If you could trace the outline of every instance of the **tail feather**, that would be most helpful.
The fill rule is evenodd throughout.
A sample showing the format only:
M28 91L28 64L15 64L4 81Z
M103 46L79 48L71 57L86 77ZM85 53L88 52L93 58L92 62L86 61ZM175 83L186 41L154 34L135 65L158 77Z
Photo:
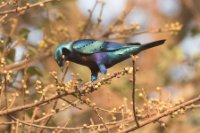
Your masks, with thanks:
M160 40L152 42L142 45L141 45L140 49L143 50L144 50L157 46L161 45L167 40L162 39L164 40Z

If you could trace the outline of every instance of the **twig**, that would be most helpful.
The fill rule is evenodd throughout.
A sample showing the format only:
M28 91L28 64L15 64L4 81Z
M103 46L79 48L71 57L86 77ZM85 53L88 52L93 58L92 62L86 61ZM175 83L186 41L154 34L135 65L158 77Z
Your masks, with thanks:
M133 75L132 79L133 79L132 83L133 83L132 93L132 97L133 107L132 106L133 110L134 119L138 128L139 127L140 127L137 116L136 112L135 103L136 105L135 100L135 89L136 75L135 77L136 73L135 63L136 57L134 56L130 56L132 57L133 71Z
M80 35L79 38L83 38L81 37L85 34L87 33L85 33L88 28L89 24L90 25L93 13L98 3L98 1L96 0L96 1L92 9L93 10L89 10L89 16L85 25L83 28L83 30L82 30ZM84 33L84 34L83 35L83 33Z
M33 112L33 114L31 120L31 124L33 124L34 123L35 117L39 108L36 107ZM32 127L31 125L28 129L28 133L31 133L31 127Z
M5 6L9 5L9 2L3 2L2 4L1 2L0 9L5 7Z
M30 126L37 128L47 129L54 130L62 130L69 131L73 131L77 130L77 131L81 129L82 129L86 128L82 126L78 127L58 127L46 126L34 124L32 124L29 122L22 121L12 116L9 116L15 121L16 121L15 123L20 123L25 125ZM118 124L122 121L117 121L113 122L105 123L107 125L113 125ZM102 124L98 124L88 127L89 128L97 127L101 126L101 127L105 125ZM9 124L13 123L14 122L8 122L10 123L6 123ZM5 125L5 122L4 123Z
M24 6L20 7L18 7L15 9L8 10L1 12L0 11L0 15L10 14L15 13L21 12L29 9L32 8L36 7L41 6L41 7L45 5L44 4L55 1L60 1L58 0L46 0L42 2L38 2L33 4L28 3Z
M105 4L102 0L101 7L101 8L99 16L97 22L97 24L96 28L98 29L102 21L103 10L105 5Z
M173 107L170 109L164 112L157 116L150 118L149 118L145 121L140 123L140 127L135 127L135 126L131 128L126 129L120 132L128 132L139 129L141 127L142 127L146 125L154 122L158 120L163 117L167 116L178 110L182 108L186 108L187 109L187 106L190 106L188 109L192 108L194 107L190 105L192 105L197 102L200 101L200 96L197 97L192 99L188 101L174 107ZM20 124L21 123L29 126L33 126L37 128L42 128L54 130L56 129L59 130L67 130L65 131L78 130L85 128L83 127L70 128L58 127L52 127L42 126L34 124L31 124L27 122L24 122L20 120L18 120ZM111 124L118 124L120 123L117 121L115 122ZM102 127L102 124L98 125L94 125L97 127L101 125ZM110 124L112 123L105 123L107 124L105 125ZM132 120L130 121L126 121L128 122L132 122ZM15 120L17 120L16 117Z
M77 105L72 102L68 101L70 100L65 100L67 99L61 97L60 99L61 99L69 104L74 107L80 110L81 110L83 109L77 106Z
M1 89L0 100L0 109L2 105L2 101L4 90L4 85Z
M69 108L69 107L73 107L70 105L68 106L63 107L65 108L58 109L54 112L49 113L49 114L35 120L36 123L40 122L54 115L55 114L65 110ZM75 104L79 102L79 100L77 100L73 103ZM28 121L27 120L27 122L28 122Z
M6 79L7 76L5 71L3 75L3 81L2 79L3 86L1 90L0 101L0 109L2 105L2 101L4 95L5 104L6 110L8 109L7 104L7 77Z
M103 124L105 128L107 133L109 133L109 130L103 118L101 117L96 108L94 108L94 110L97 115L99 119Z
M200 96L198 96L190 100L180 104L180 105L175 106L168 110L167 110L160 114L156 116L154 116L142 122L140 122L140 127L134 126L128 128L120 132L123 132L121 133L133 131L138 129L142 127L151 123L153 123L158 120L164 117L168 116L173 113L183 108L187 110L192 108L195 107L193 104L200 101ZM28 123L30 122L25 122L20 120L13 117L12 118L16 121L14 122L6 122L0 123L0 125L5 124L9 124L20 123L24 124L28 126L32 126L37 128L41 128L55 130L55 129L59 130L63 130L70 131L83 129L85 127L73 127L75 128L67 127L69 128L61 127L56 127L44 126ZM122 121L121 120L119 121L112 122L106 123L104 124L109 125L113 125L115 126L108 128L110 129L115 127L121 123L121 122L124 122L124 120ZM90 128L95 127L103 126L103 124L99 124L91 126L90 127ZM135 122L132 120L126 120L126 123ZM105 131L103 128L101 131Z
M70 120L67 120L64 125L63 127L66 127L68 124ZM64 130L58 130L57 133L60 133Z
M98 118L103 124L107 132L108 133L109 133L109 131L108 127L107 127L105 122L98 112L97 108L89 103L84 99L79 96L73 95L75 97L79 99L81 100L79 101L81 101L93 109L93 110L96 114Z
M195 1L191 1L183 0L183 2L187 8L191 11L191 13L194 17L197 23L198 21L199 23L200 18L200 14L198 9L194 2ZM200 24L198 23L197 24L200 28Z
M94 34L98 34L100 31L101 30L100 27L102 21L102 17L105 5L105 2L103 1L99 1L100 4L101 2L101 7L99 15L97 19L97 24L96 24L91 28L93 28L91 34L90 32L90 36L95 37L93 38L97 38L94 36L98 36Z
M36 128L47 129L56 130L54 129L63 130L69 130L67 131L75 130L79 130L79 129L84 127L70 128L60 127L56 127L46 126L33 124L26 122L20 120L12 116L9 116L14 120L18 122L16 123L21 123L28 126L31 126Z
M19 120L16 120L16 133L19 133Z
M58 105L58 101L57 99L54 103L52 110L53 108L53 110L56 109L57 103ZM52 117L50 116L47 120L45 124L44 125L44 126L48 125L48 124ZM40 133L44 133L42 132L45 130L41 129Z
M23 106L15 107L11 109L3 110L5 111L0 111L0 116L7 114L13 113L19 111L25 110L36 107L37 106L39 106L50 102L65 96L70 95L77 94L77 90L75 89L73 89L58 95L57 94L49 98L47 98L41 101L35 103L27 104ZM100 83L102 84L106 81L110 80L120 75L122 75L128 72L126 71L128 70L123 69L123 70L116 72L111 75L106 77L103 79L96 81L92 83L91 82L85 83L82 87L78 88L79 92L78 95L79 93L81 94L85 94L86 90L87 92L89 91L88 88L92 88L90 86L94 85L94 86Z
M7 111L8 107L8 102L7 104L8 100L8 96L7 92L8 94L7 89L7 76L8 75L4 74L4 89L5 93L4 91L5 97L5 106Z
M16 100L16 96L17 98L16 93L13 97L13 99L8 107L8 109L12 107L14 104Z
M16 124L18 123L23 124L27 126L30 126L41 129L41 128L43 129L58 130L73 131L80 131L78 130L83 129L86 127L81 126L73 127L58 127L46 126L34 124L32 122L32 125L30 120L30 122L24 121L22 121L12 116L10 116L13 121L11 122L0 122L0 125L5 125ZM127 119L126 120L122 120L110 122L107 122L106 125L111 126L113 127L109 128L110 129L111 129L118 126L122 123L126 121L128 122L131 120ZM104 125L100 123L101 124L91 125L87 127L89 130L89 128L93 129L91 128L103 127ZM104 132L107 130L103 129L100 131ZM112 126L113 125L115 126Z
M28 67L32 65L38 61L43 60L46 58L50 57L51 55L52 57L52 53L51 52L48 52L44 53L45 54L39 56L39 57L34 58L30 60L31 59L27 60L23 60L23 61L11 64L5 66L5 70L9 71L8 70L16 71L26 68L24 67ZM2 68L1 70L0 68L0 74L4 73L3 72Z
M3 22L4 22L5 18L9 15L6 14L4 15L0 18L0 23Z
M162 113L158 114L160 115L154 116L152 117L147 119L146 121L140 122L140 127L134 126L128 128L122 131L124 133L124 132L127 133L131 131L134 131L149 124L154 122L173 113L180 109L185 108L188 106L189 106L199 101L200 101L200 96L198 96L190 100L180 104L181 105L178 105L167 110Z
M117 20L118 21L116 21L111 25L114 27L118 25L123 23L122 19L123 21L131 11L132 9L133 8L129 6L127 9L126 7L126 9L123 13ZM99 36L97 38L103 39L101 38L107 38L113 33L112 29L110 29L108 30Z

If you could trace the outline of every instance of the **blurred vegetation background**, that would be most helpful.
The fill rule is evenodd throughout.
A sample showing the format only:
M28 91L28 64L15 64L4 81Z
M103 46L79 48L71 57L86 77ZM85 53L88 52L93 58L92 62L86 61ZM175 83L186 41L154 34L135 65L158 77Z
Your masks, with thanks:
M48 84L54 81L48 72L57 71L60 79L62 76L62 72L54 60L53 55L54 50L60 43L85 38L90 38L127 43L130 42L141 42L142 44L156 40L163 39L167 40L163 46L152 49L142 52L136 62L136 65L139 69L136 75L136 85L137 91L136 95L137 107L143 106L144 102L141 96L141 90L143 87L149 99L155 99L159 98L158 88L162 90L162 99L175 102L182 100L187 100L195 96L200 93L200 84L199 80L200 76L200 22L200 0L194 0L117 0L66 0L54 1L46 3L38 0L1 0L0 11L0 48L1 64L11 65L17 62L28 60L35 61L26 63L27 67L16 67L12 68L12 79L9 84L8 93L19 92L20 95L21 88L25 87L26 103L31 103L38 99L38 95L35 84L38 79L44 84ZM123 105L127 101L127 106L131 109L131 95L132 90L131 75L121 77L114 79L111 83L103 86L96 91L86 96L98 106L103 108L110 109L117 108ZM165 126L161 126L158 124L151 124L136 131L136 133L147 133L150 131L154 133L195 133L200 132L200 119L199 110L196 109L177 116L172 119L164 118ZM99 118L95 118L95 113L91 113L91 109L87 106L83 106L83 110L79 110L72 108L57 114L51 119L50 125L64 125L67 119L71 122L67 125L73 127L80 126L91 123L91 117L96 124ZM71 63L67 74L64 81L66 82L70 80L78 73L82 83L86 82L90 80L90 72L88 68L77 64ZM127 60L117 65L107 71L110 73L116 72L127 66L131 66L131 59ZM42 2L39 5L32 8L18 11L18 7L28 6L38 2ZM8 132L9 125L1 126L1 132ZM53 86L46 94L51 95L57 90ZM16 106L22 104L22 99L18 98L16 102ZM0 121L9 121L9 118L2 116ZM48 112L48 107L43 107L40 112ZM10 13L5 12L13 9L17 11ZM27 112L26 117L29 118L29 113ZM63 106L60 102L58 106ZM48 129L44 132L50 132ZM110 119L110 117L105 118Z

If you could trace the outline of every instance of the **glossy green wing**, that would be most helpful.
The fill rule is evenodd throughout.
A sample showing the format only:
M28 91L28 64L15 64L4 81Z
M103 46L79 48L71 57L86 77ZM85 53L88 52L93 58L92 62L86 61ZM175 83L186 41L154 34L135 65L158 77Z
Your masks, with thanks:
M74 42L72 46L73 50L75 50L77 52L84 54L91 54L101 52L108 52L113 51L124 48L130 47L130 45L126 45L118 43L113 42L99 41L94 40L90 39L86 39L84 40L79 40Z

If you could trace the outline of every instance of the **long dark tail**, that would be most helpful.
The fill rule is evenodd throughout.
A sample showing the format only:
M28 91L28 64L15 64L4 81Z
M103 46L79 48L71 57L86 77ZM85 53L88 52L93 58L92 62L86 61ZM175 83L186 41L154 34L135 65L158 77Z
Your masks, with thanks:
M143 50L144 50L157 46L161 45L167 40L162 39L164 40L160 40L152 42L142 45L141 45L140 49Z

